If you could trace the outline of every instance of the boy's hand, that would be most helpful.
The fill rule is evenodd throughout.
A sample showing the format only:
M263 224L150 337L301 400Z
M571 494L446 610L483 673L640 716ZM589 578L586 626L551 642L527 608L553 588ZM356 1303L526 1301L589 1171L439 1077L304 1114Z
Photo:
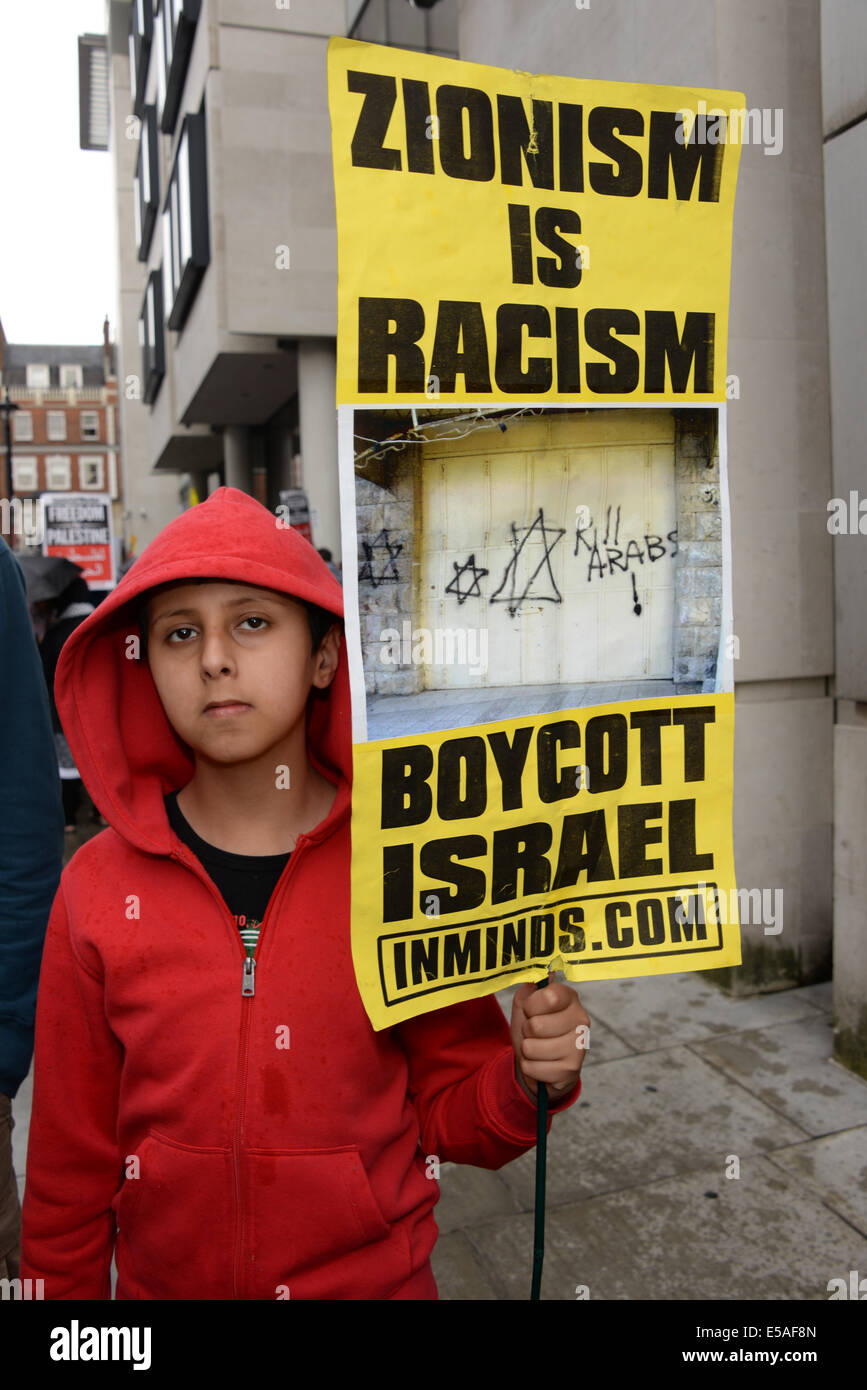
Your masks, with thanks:
M552 981L549 973L549 984L540 990L534 983L526 983L519 988L513 999L510 1027L516 1059L516 1077L530 1096L535 1100L540 1082L545 1083L549 1099L553 1102L560 1100L576 1085L589 1043L586 1030L590 1025L590 1019L580 1002L576 991L564 983Z

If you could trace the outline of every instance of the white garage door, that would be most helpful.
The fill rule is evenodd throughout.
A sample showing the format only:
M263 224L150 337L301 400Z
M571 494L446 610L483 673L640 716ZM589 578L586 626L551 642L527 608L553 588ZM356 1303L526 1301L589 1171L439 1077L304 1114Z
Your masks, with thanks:
M676 505L674 478L674 420L668 411L563 412L513 421L504 434L497 429L479 430L462 439L429 443L423 447L421 512L416 544L420 556L418 608L421 625L431 630L488 629L488 673L481 675L450 659L447 640L439 648L444 660L426 667L426 683L431 689L547 683L580 683L672 678Z

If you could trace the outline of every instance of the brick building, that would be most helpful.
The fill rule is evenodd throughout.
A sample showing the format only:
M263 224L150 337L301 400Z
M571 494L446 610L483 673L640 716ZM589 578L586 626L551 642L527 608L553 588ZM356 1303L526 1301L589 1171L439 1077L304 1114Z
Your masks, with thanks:
M35 499L44 492L83 492L106 493L112 498L116 534L120 534L121 486L119 462L116 351L109 338L109 321L105 318L102 345L67 345L15 344L7 341L0 323L0 380L7 398L18 407L12 416L12 461L11 498ZM4 488L9 486L4 432L2 436Z

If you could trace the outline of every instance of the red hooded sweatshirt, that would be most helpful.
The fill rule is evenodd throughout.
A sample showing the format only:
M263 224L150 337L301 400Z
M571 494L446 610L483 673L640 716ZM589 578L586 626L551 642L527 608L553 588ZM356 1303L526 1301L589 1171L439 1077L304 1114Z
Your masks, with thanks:
M246 580L342 614L342 590L312 546L250 496L225 486L164 528L115 589L66 641L57 672L56 704L77 765L109 827L80 847L63 873L47 929L38 994L34 1092L23 1205L21 1276L44 1279L47 1299L108 1299L114 1246L119 1300L436 1299L429 1257L435 1242L436 1167L427 1157L497 1169L535 1143L536 1109L516 1080L509 1026L494 996L443 1008L378 1033L371 1027L357 990L350 948L351 725L345 643L333 684L308 704L308 756L338 790L328 817L298 840L269 901L256 948L255 994L241 995L245 949L231 912L203 865L171 829L163 797L191 780L195 759L166 718L148 667L127 655L138 629L132 600L157 584L199 578ZM575 1103L580 1083L551 1113ZM274 1045L288 1026L289 1048Z

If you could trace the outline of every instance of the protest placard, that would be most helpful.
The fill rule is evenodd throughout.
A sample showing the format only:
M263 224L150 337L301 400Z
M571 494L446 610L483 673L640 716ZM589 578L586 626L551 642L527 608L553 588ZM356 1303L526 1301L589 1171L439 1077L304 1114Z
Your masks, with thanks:
M572 79L518 72L334 38L329 45L329 89L339 246L338 401L362 404L463 401L707 402L724 400L732 224L738 162L737 113L744 108L742 93Z
M537 76L336 39L329 45L329 87L339 242L338 406L347 637L353 698L352 942L358 985L375 1029L559 969L574 981L735 965L741 961L732 842L733 691L725 411L730 245L739 148L723 115L712 138L695 113L736 111L741 94Z

